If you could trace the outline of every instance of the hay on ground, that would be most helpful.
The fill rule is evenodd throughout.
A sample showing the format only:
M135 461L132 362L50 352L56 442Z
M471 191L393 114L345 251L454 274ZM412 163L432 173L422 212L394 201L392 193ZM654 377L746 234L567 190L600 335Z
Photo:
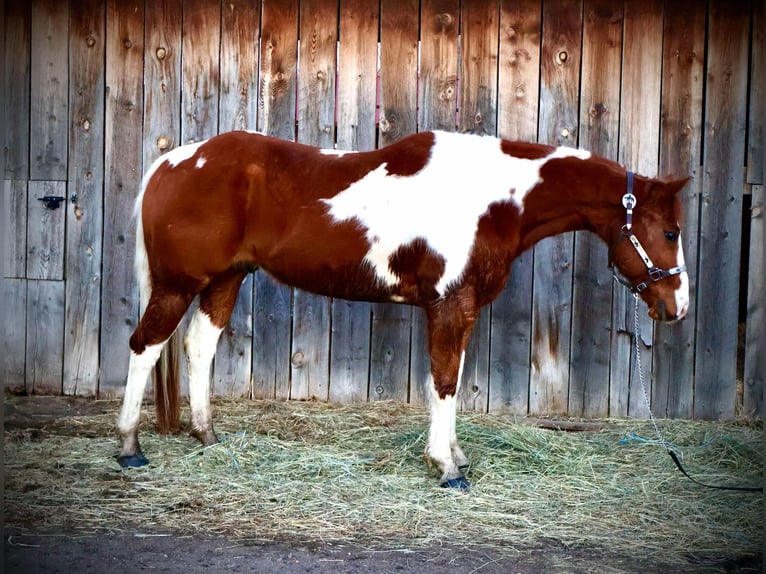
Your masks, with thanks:
M152 431L153 411L145 412L140 433L143 450L152 463L146 468L122 470L114 459L119 447L113 427L120 404L101 401L98 413L68 416L46 424L5 424L5 526L27 529L49 528L56 531L175 532L184 535L221 535L253 541L283 539L356 542L414 547L435 544L459 544L513 549L550 543L680 562L694 557L758 555L763 537L763 494L708 490L682 477L663 448L654 442L652 425L645 421L591 421L585 425L562 424L561 428L582 429L586 432L561 432L500 415L459 414L457 435L473 464L467 473L473 487L466 493L440 488L422 460L428 422L425 410L389 402L339 407L315 402L234 401L219 400L214 403L219 445L202 448L187 435L159 436ZM763 472L762 424L660 421L664 432L692 476L709 483L761 483Z

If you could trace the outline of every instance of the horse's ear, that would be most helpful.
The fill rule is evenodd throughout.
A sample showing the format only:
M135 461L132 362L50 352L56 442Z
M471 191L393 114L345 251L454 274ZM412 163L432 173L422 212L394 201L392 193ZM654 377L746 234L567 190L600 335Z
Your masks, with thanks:
M663 187L664 191L674 195L681 191L692 177L688 176L682 179L674 180L667 180L663 182Z

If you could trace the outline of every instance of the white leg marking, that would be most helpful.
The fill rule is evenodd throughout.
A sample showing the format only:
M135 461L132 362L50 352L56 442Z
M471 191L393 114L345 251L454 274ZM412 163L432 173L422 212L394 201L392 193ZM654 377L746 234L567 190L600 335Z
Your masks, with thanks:
M456 433L456 421L457 399L460 395L461 382L464 369L465 357L465 351L461 356L456 389L455 394L455 408L452 409L450 420L449 434L450 438L450 448L454 462L459 467L463 467L468 465L469 461L458 444Z
M453 457L451 446L451 422L455 416L456 404L456 398L453 394L442 399L438 396L431 378L430 393L430 425L428 442L426 448L426 456L438 469L442 473L441 482L461 476Z
M117 424L119 432L124 436L135 433L138 426L141 406L147 381L152 368L158 359L165 342L159 344L147 346L140 355L130 351L130 357L128 377L120 415Z
M194 314L188 329L184 342L188 359L189 377L189 392L193 430L205 433L212 431L212 414L210 408L210 369L212 360L215 354L218 340L223 329L212 324L209 317L201 310L197 309Z

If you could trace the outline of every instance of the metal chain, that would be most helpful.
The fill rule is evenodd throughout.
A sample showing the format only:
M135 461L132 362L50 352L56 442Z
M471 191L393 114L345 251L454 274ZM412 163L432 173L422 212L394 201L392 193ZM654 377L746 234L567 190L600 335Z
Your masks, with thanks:
M638 294L634 294L634 337L636 356L636 363L638 371L640 385L648 412L656 434L661 445L670 451L672 446L667 442L662 434L652 411L647 391L641 362L640 343L639 310L639 298Z

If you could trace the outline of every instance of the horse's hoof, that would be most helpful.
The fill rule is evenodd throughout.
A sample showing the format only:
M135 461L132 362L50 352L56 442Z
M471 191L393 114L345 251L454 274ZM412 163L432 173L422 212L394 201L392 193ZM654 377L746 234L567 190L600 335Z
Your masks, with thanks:
M470 489L470 483L466 478L461 476L461 477L454 478L441 482L440 486L443 488L454 488L462 491L466 491Z
M121 467L125 468L129 468L133 467L135 468L145 466L150 462L148 460L143 454L139 453L134 455L128 455L118 456L117 460Z

